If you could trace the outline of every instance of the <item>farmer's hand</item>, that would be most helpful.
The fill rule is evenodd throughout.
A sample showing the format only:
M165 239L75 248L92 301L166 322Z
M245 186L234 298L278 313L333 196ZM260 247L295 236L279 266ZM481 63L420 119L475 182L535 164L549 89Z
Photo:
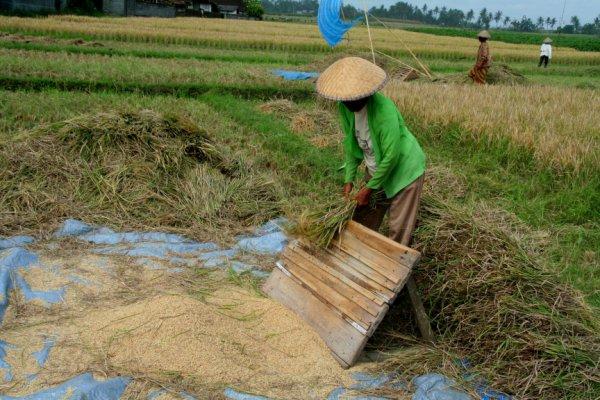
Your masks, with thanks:
M364 206L369 204L370 197L373 190L367 187L363 187L358 193L355 198L355 199L360 206Z
M343 196L347 199L348 199L353 189L353 183L351 182L344 184L343 189Z

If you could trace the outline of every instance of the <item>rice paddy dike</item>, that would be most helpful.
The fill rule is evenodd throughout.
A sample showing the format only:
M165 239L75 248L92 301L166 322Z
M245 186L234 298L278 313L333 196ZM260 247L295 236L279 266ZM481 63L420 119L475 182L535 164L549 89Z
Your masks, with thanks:
M349 39L333 52L324 45L314 25L197 19L100 18L61 16L37 19L0 16L0 235L47 232L69 216L118 229L150 229L180 233L197 240L213 239L227 245L237 235L280 214L296 221L303 211L335 200L341 188L342 143L334 105L315 98L312 82L287 82L270 74L272 69L322 70L332 60L345 54L365 54L369 46L362 26L350 31ZM558 47L548 70L537 69L538 46L491 42L492 57L526 76L526 85L496 85L480 88L464 84L392 81L384 92L394 100L429 158L421 225L415 242L424 257L416 277L440 343L433 349L413 340L403 302L384 322L369 345L369 350L383 350L393 357L369 367L377 371L400 371L409 380L413 374L438 370L461 379L454 359L468 357L474 370L494 386L525 399L600 398L600 219L600 53ZM413 63L398 36L440 77L467 72L476 51L476 40L396 30L394 35L377 27L373 37L377 48L408 63ZM136 385L175 384L177 375L138 373ZM208 397L222 389L212 382L186 381L186 391ZM110 373L127 373L131 366L122 359L110 366ZM377 58L389 72L398 67L391 61ZM260 267L271 268L269 259Z

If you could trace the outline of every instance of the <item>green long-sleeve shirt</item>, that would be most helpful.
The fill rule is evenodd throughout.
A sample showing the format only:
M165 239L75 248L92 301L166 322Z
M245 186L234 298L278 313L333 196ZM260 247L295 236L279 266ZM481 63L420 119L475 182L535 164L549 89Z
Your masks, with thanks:
M391 198L423 174L425 170L425 156L416 139L408 129L395 104L381 93L375 93L370 99L367 104L368 123L377 167L376 171L369 181L366 186L372 189L383 189L387 197ZM345 134L344 144L345 158L345 183L353 182L356 176L357 169L363 159L363 151L359 146L355 134L354 113L340 102L339 106L342 128Z

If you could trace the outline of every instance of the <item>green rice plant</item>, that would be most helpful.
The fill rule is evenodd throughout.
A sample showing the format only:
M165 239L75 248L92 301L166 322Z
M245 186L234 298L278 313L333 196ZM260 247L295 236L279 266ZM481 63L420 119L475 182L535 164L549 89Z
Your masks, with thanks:
M597 37L592 35L572 34L551 34L553 38L555 47L568 47L583 51L596 52L600 51L600 42ZM522 44L541 44L544 39L550 35L547 33L535 33L519 32L500 30L492 31L493 40L509 43ZM467 37L472 38L477 34L477 30L461 28L423 27L413 26L402 28L414 32L420 32L429 34L446 36Z

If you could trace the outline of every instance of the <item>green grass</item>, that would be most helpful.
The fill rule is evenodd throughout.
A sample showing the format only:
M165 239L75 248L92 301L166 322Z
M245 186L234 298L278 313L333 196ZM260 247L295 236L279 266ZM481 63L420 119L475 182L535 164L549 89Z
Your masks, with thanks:
M600 51L600 40L598 36L591 35L544 33L533 33L517 32L501 30L491 30L492 40L509 43L522 44L541 44L545 37L551 36L554 42L553 44L558 47L568 47L583 51ZM473 38L477 35L478 30L459 28L448 28L428 26L427 27L411 26L403 27L403 29L411 31L431 34L443 36L452 36Z
M560 64L560 60L553 60L548 68L539 68L536 61L528 62L513 62L509 64L514 71L523 75L532 83L544 85L557 85L596 88L600 88L600 67L596 66L580 66ZM472 68L473 64L472 60L456 61L451 62L444 60L432 60L427 63L433 73L442 76L447 74L466 73Z
M2 49L0 53L1 76L6 77L37 78L50 78L57 81L62 79L96 81L108 81L116 83L168 84L211 83L217 84L248 83L255 85L274 84L280 82L281 78L272 75L271 70L282 65L265 63L248 65L242 62L224 62L187 59L145 59L141 64L139 57L119 56L88 55ZM287 87L306 87L306 82L290 82Z

